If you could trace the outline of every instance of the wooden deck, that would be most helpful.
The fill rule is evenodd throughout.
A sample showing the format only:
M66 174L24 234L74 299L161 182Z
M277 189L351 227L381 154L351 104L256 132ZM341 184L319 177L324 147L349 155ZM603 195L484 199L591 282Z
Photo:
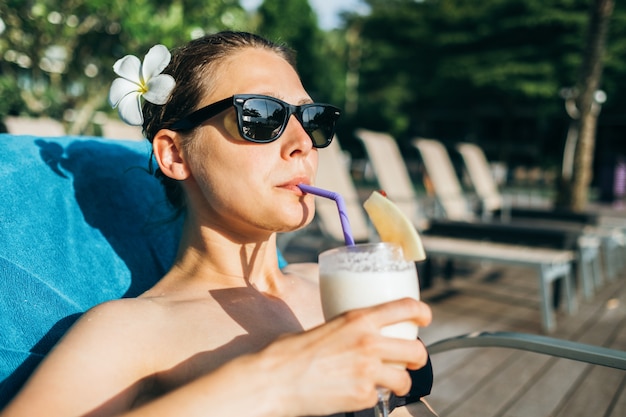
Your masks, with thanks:
M522 417L626 417L626 372L533 353L501 348L470 348L440 353L432 357L435 374L435 382L430 402L442 417L464 416L499 417L509 416ZM537 283L531 271L520 267L499 268L485 265L468 268L460 273L449 283L437 281L434 287L423 292L422 297L433 309L433 323L419 334L426 344L448 337L478 331L513 331L539 334L541 329ZM578 312L570 317L564 312L558 312L556 332L550 336L602 346L626 350L626 275L622 272L616 282L605 285L592 301L580 301Z

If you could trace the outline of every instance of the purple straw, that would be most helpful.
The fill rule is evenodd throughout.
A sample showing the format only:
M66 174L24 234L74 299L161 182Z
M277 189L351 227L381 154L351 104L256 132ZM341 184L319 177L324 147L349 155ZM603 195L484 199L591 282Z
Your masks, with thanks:
M335 192L318 188L316 187L304 184L298 184L299 188L306 193L308 193L322 197L334 200L337 206L346 246L353 246L355 243L353 238L345 204L343 197L339 194Z

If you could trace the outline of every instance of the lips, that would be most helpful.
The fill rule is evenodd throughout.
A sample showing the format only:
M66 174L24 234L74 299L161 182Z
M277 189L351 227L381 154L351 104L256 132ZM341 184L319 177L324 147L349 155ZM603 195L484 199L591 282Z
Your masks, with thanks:
M297 177L292 179L287 182L278 185L279 188L287 189L294 192L298 195L301 196L305 194L301 191L297 184L305 184L309 185L310 184L310 180L306 177Z

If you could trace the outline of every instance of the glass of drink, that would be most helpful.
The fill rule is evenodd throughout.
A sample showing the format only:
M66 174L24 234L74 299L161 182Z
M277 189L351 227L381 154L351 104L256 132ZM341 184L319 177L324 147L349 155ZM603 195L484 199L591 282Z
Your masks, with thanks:
M402 248L398 245L390 243L368 243L336 248L323 252L319 256L319 267L321 300L325 319L329 320L349 310L372 306L407 297L419 300L419 286L415 262L404 259ZM402 322L384 327L381 332L384 336L412 340L417 339L418 327L415 322ZM379 392L378 415L388 417L388 411L389 390L380 388Z

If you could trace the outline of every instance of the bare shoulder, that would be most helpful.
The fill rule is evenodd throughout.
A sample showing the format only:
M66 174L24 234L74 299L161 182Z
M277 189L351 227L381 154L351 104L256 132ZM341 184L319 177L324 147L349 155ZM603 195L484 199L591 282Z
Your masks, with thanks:
M162 308L158 303L154 303L150 299L140 298L126 298L108 301L91 308L81 317L76 326L76 331L84 330L110 331L114 332L123 331L127 331L124 329L131 329L136 326L141 326L144 321L143 318L148 318L153 314L157 314Z
M93 307L86 311L81 318L81 321L91 322L95 321L96 323L117 318L142 307L144 304L140 298L123 298L121 299L116 299L104 302Z
M72 356L76 357L76 349L93 356L92 360L102 354L114 360L116 352L120 352L120 358L128 358L137 349L131 349L133 344L141 343L142 339L150 337L149 326L148 322L153 320L161 308L147 300L132 298L107 301L90 309L81 317L65 336L57 348L63 352L71 352Z
M147 300L129 298L105 302L94 307L85 312L48 355L42 367L54 373L65 375L66 370L75 369L78 373L81 367L96 375L100 374L103 379L113 370L125 369L125 375L108 375L114 380L120 377L133 379L151 373L154 369L154 361L152 357L157 353L155 348L146 349L147 346L156 346L155 323L165 313L160 313L163 308ZM66 368L68 364L72 364L71 368Z
M314 283L319 283L319 271L317 263L309 262L311 263L295 263L289 264L283 268L283 273L287 275L294 275L299 277L307 281Z
M113 407L127 407L145 389L141 382L142 378L154 373L154 358L149 347L154 342L150 332L143 331L141 316L148 316L151 310L158 315L158 309L140 299L123 299L103 303L87 311L66 334L46 357L11 405L13 411L18 415L82 415L106 403Z

